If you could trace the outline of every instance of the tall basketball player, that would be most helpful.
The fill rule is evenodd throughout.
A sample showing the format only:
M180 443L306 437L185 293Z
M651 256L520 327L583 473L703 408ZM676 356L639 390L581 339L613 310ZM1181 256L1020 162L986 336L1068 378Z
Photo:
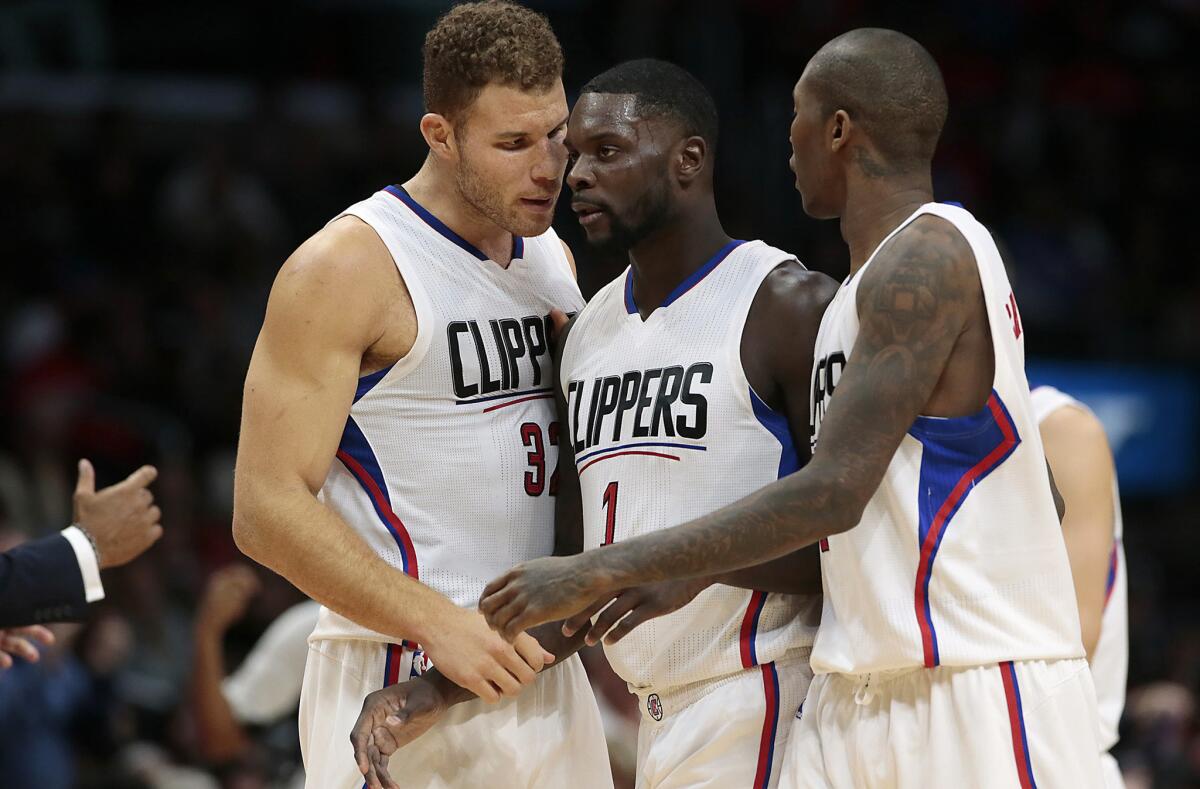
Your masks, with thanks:
M1119 724L1125 700L1128 656L1126 569L1120 501L1112 454L1101 422L1084 404L1051 386L1037 386L1030 394L1047 458L1067 507L1062 525L1075 586L1084 645L1096 690L1100 723L1100 747L1106 789L1121 789L1124 785L1119 766L1109 751L1117 743Z
M736 570L820 541L825 605L811 661L815 677L789 745L783 785L800 787L1101 786L1094 689L1084 656L1071 573L1023 368L1023 332L1000 256L988 231L964 209L932 202L931 160L948 109L938 65L918 43L897 32L862 28L832 40L811 59L795 88L791 163L807 214L819 218L839 218L851 272L821 322L812 381L813 458L806 468L704 518L569 558L533 560L490 583L480 604L493 625L510 637L538 621L572 615L613 589L669 578Z
M559 340L560 421L569 427L560 440L559 529L572 529L586 548L608 544L667 527L722 506L796 469L808 456L808 383L817 328L837 283L802 267L793 256L758 241L733 241L723 229L712 192L718 121L713 99L695 78L679 67L657 60L636 60L617 66L587 82L571 115L566 142L574 160L567 175L575 210L590 242L628 252L631 266L593 298ZM811 681L808 659L819 612L819 560L810 548L772 563L696 583L669 615L640 624L661 611L642 589L622 594L590 623L608 597L568 624L568 630L587 629L592 643L604 636L608 660L638 696L643 718L639 736L638 787L662 789L714 784L760 789L776 785L791 720ZM375 748L390 753L424 724L429 696L414 686L383 690L367 704L393 702L397 726L382 726Z
M277 277L247 377L236 480L235 536L242 551L285 576L324 606L311 639L299 717L309 787L332 789L362 785L347 736L368 692L419 673L430 663L483 699L459 706L393 768L407 785L429 787L612 786L597 708L577 657L535 675L552 656L527 634L508 644L491 632L473 607L486 579L522 560L549 554L554 544L552 495L557 435L546 315L555 308L570 312L582 306L569 254L549 226L566 164L566 112L560 46L544 17L507 2L462 4L444 16L427 36L424 49L425 114L419 127L430 150L422 169L402 186L390 186L343 212L293 253ZM487 706L531 683L537 690Z

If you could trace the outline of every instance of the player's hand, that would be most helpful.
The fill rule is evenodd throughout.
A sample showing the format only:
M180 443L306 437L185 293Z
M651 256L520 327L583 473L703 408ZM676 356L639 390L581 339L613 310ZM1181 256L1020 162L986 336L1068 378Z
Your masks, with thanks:
M102 569L122 565L132 560L149 548L162 535L161 514L148 487L158 474L153 466L143 466L121 482L98 491L95 488L95 472L89 461L81 460L78 467L79 475L74 497L74 520L94 540L99 565Z
M588 627L585 640L589 646L597 644L602 640L609 645L617 643L631 631L648 620L674 612L688 604L702 591L710 585L710 581L703 579L684 579L661 582L619 591L597 601L582 612L564 621L561 632L568 637ZM594 623L589 621L599 613Z
M34 642L47 646L53 644L55 639L53 633L45 627L37 625L24 627L4 629L0 629L0 670L5 670L12 667L14 657L19 657L29 662L37 662L40 658L40 654Z
M447 705L441 692L432 681L420 677L370 693L364 701L363 707L350 735L357 765L368 789L401 789L389 775L388 764L391 755L426 732L446 711Z
M453 607L454 613L439 620L435 637L423 641L428 656L441 673L461 687L471 691L488 703L498 702L501 697L514 696L535 679L537 672L554 661L555 656L547 651L531 636L522 632L516 639L506 640L493 631L479 612Z
M521 563L486 586L479 605L489 624L507 639L512 639L529 628L551 621L567 618L587 609L606 594L609 600L614 590L606 587L600 573L593 568L587 553L568 557L544 557Z
M216 632L223 633L234 623L243 617L251 601L261 588L261 584L253 569L246 565L235 563L221 568L213 573L206 586L198 609L197 623Z

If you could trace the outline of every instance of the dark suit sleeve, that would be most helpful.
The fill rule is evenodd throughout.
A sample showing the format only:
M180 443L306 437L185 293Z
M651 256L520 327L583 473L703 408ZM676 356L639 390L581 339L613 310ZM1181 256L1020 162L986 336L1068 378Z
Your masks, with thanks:
M69 541L59 533L20 546L10 551L0 554L0 627L13 627L52 622L84 619L87 612L84 583L77 557Z

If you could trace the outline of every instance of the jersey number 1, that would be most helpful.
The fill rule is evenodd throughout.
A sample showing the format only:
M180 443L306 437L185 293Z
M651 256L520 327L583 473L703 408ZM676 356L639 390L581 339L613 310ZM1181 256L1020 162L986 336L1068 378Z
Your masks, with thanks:
M602 505L605 510L605 535L603 545L612 544L614 540L616 512L618 496L618 481L613 481L608 484L602 496Z

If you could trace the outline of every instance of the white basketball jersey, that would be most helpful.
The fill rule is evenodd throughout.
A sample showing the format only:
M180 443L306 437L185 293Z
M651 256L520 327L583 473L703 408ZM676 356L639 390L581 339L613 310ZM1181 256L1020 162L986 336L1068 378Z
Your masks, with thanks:
M574 312L584 304L560 242L552 229L537 238L514 239L513 261L504 270L418 205L402 188L392 186L345 210L370 225L384 242L399 269L416 310L418 329L413 349L394 366L361 378L337 454L318 497L355 529L382 558L464 607L474 607L486 583L520 562L553 553L553 501L558 442L548 315L552 307ZM324 608L312 638L389 639Z
M747 313L765 275L792 256L759 241L730 243L683 283L644 322L634 304L630 269L599 292L579 315L567 339L559 375L569 406L569 429L564 440L573 442L582 495L586 549L661 530L706 515L755 491L797 467L797 456L785 416L772 412L751 389L741 364L740 343ZM781 658L790 650L810 646L819 611L818 598L773 594L714 584L681 610L640 625L615 646L604 646L613 669L634 688L662 690L727 675Z
M957 418L918 417L902 441L856 527L821 542L824 609L812 659L813 671L858 674L913 667L978 665L1013 660L1075 658L1084 656L1070 569L1024 372L1024 336L1015 301L997 248L988 230L961 207L926 203L885 238L863 267L844 283L825 314L818 334L812 404L814 447L820 440L821 421L858 336L857 289L877 252L919 215L935 215L953 224L969 244L977 264L988 315L995 365L993 390L984 408L975 415Z
M1110 556L1100 634L1090 664L1095 686L1101 725L1101 746L1108 751L1118 740L1118 728L1125 702L1128 659L1128 637L1126 567L1123 545L1123 526L1118 485L1113 479L1114 542ZM1052 386L1039 386L1031 392L1034 414L1039 425L1052 413L1063 407L1074 407L1091 413L1087 406Z

